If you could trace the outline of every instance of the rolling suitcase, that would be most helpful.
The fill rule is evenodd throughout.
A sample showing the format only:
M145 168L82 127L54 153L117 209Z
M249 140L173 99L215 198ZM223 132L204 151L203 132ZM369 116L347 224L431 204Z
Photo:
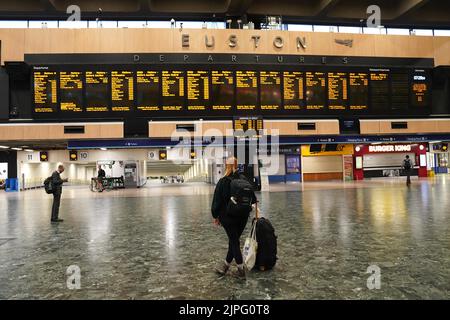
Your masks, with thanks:
M263 271L272 269L275 265L277 260L277 237L274 228L269 220L263 217L259 217L259 211L256 205L256 215L255 219L253 223L256 223L256 239L258 244L257 249L256 259L254 267L256 269Z

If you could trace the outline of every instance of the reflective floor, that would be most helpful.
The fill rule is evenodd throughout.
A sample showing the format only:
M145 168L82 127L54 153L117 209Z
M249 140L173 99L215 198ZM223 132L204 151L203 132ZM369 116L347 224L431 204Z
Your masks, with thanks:
M0 299L371 299L450 299L450 176L426 180L416 180L408 190L403 180L370 180L352 183L331 182L298 184L271 187L271 191L258 194L264 215L271 220L278 234L279 246L279 261L275 269L269 272L251 272L245 282L227 276L220 278L211 269L225 257L227 243L225 233L211 224L210 210L212 187L205 185L177 185L98 193L93 193L83 187L67 187L63 192L61 216L66 221L59 225L50 224L51 197L41 190L18 193L0 193ZM71 264L81 268L81 290L68 290L66 270ZM368 290L369 266L380 270L380 289Z

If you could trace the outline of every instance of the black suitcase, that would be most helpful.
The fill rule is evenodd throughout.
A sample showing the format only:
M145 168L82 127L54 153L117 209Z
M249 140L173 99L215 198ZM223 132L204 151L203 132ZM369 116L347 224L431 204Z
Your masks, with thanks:
M257 218L255 222L256 222L256 238L258 245L256 260L254 268L263 271L272 269L275 265L277 260L277 236L275 235L275 231L272 225L268 219L262 218Z

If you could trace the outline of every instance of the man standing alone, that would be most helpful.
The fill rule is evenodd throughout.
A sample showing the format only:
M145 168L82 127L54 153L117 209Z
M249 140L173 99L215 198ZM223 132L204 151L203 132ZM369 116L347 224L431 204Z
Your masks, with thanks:
M52 173L51 179L53 190L53 204L52 209L51 222L61 222L64 220L58 218L59 214L59 210L62 191L62 186L64 182L68 182L68 179L62 179L60 175L60 174L64 172L64 167L63 165L59 165L57 170Z
M411 160L409 156L410 155L406 155L406 157L403 162L403 167L407 176L407 186L410 186L411 184L411 171L412 167Z

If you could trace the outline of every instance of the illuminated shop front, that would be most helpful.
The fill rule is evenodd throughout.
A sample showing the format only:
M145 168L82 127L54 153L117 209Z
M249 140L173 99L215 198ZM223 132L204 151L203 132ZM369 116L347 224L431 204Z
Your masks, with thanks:
M426 144L373 144L369 145L355 145L354 162L355 163L354 170L355 180L362 180L366 178L391 177L397 177L406 175L403 169L403 161L408 154L413 164L412 172L412 176L427 177L427 148Z

